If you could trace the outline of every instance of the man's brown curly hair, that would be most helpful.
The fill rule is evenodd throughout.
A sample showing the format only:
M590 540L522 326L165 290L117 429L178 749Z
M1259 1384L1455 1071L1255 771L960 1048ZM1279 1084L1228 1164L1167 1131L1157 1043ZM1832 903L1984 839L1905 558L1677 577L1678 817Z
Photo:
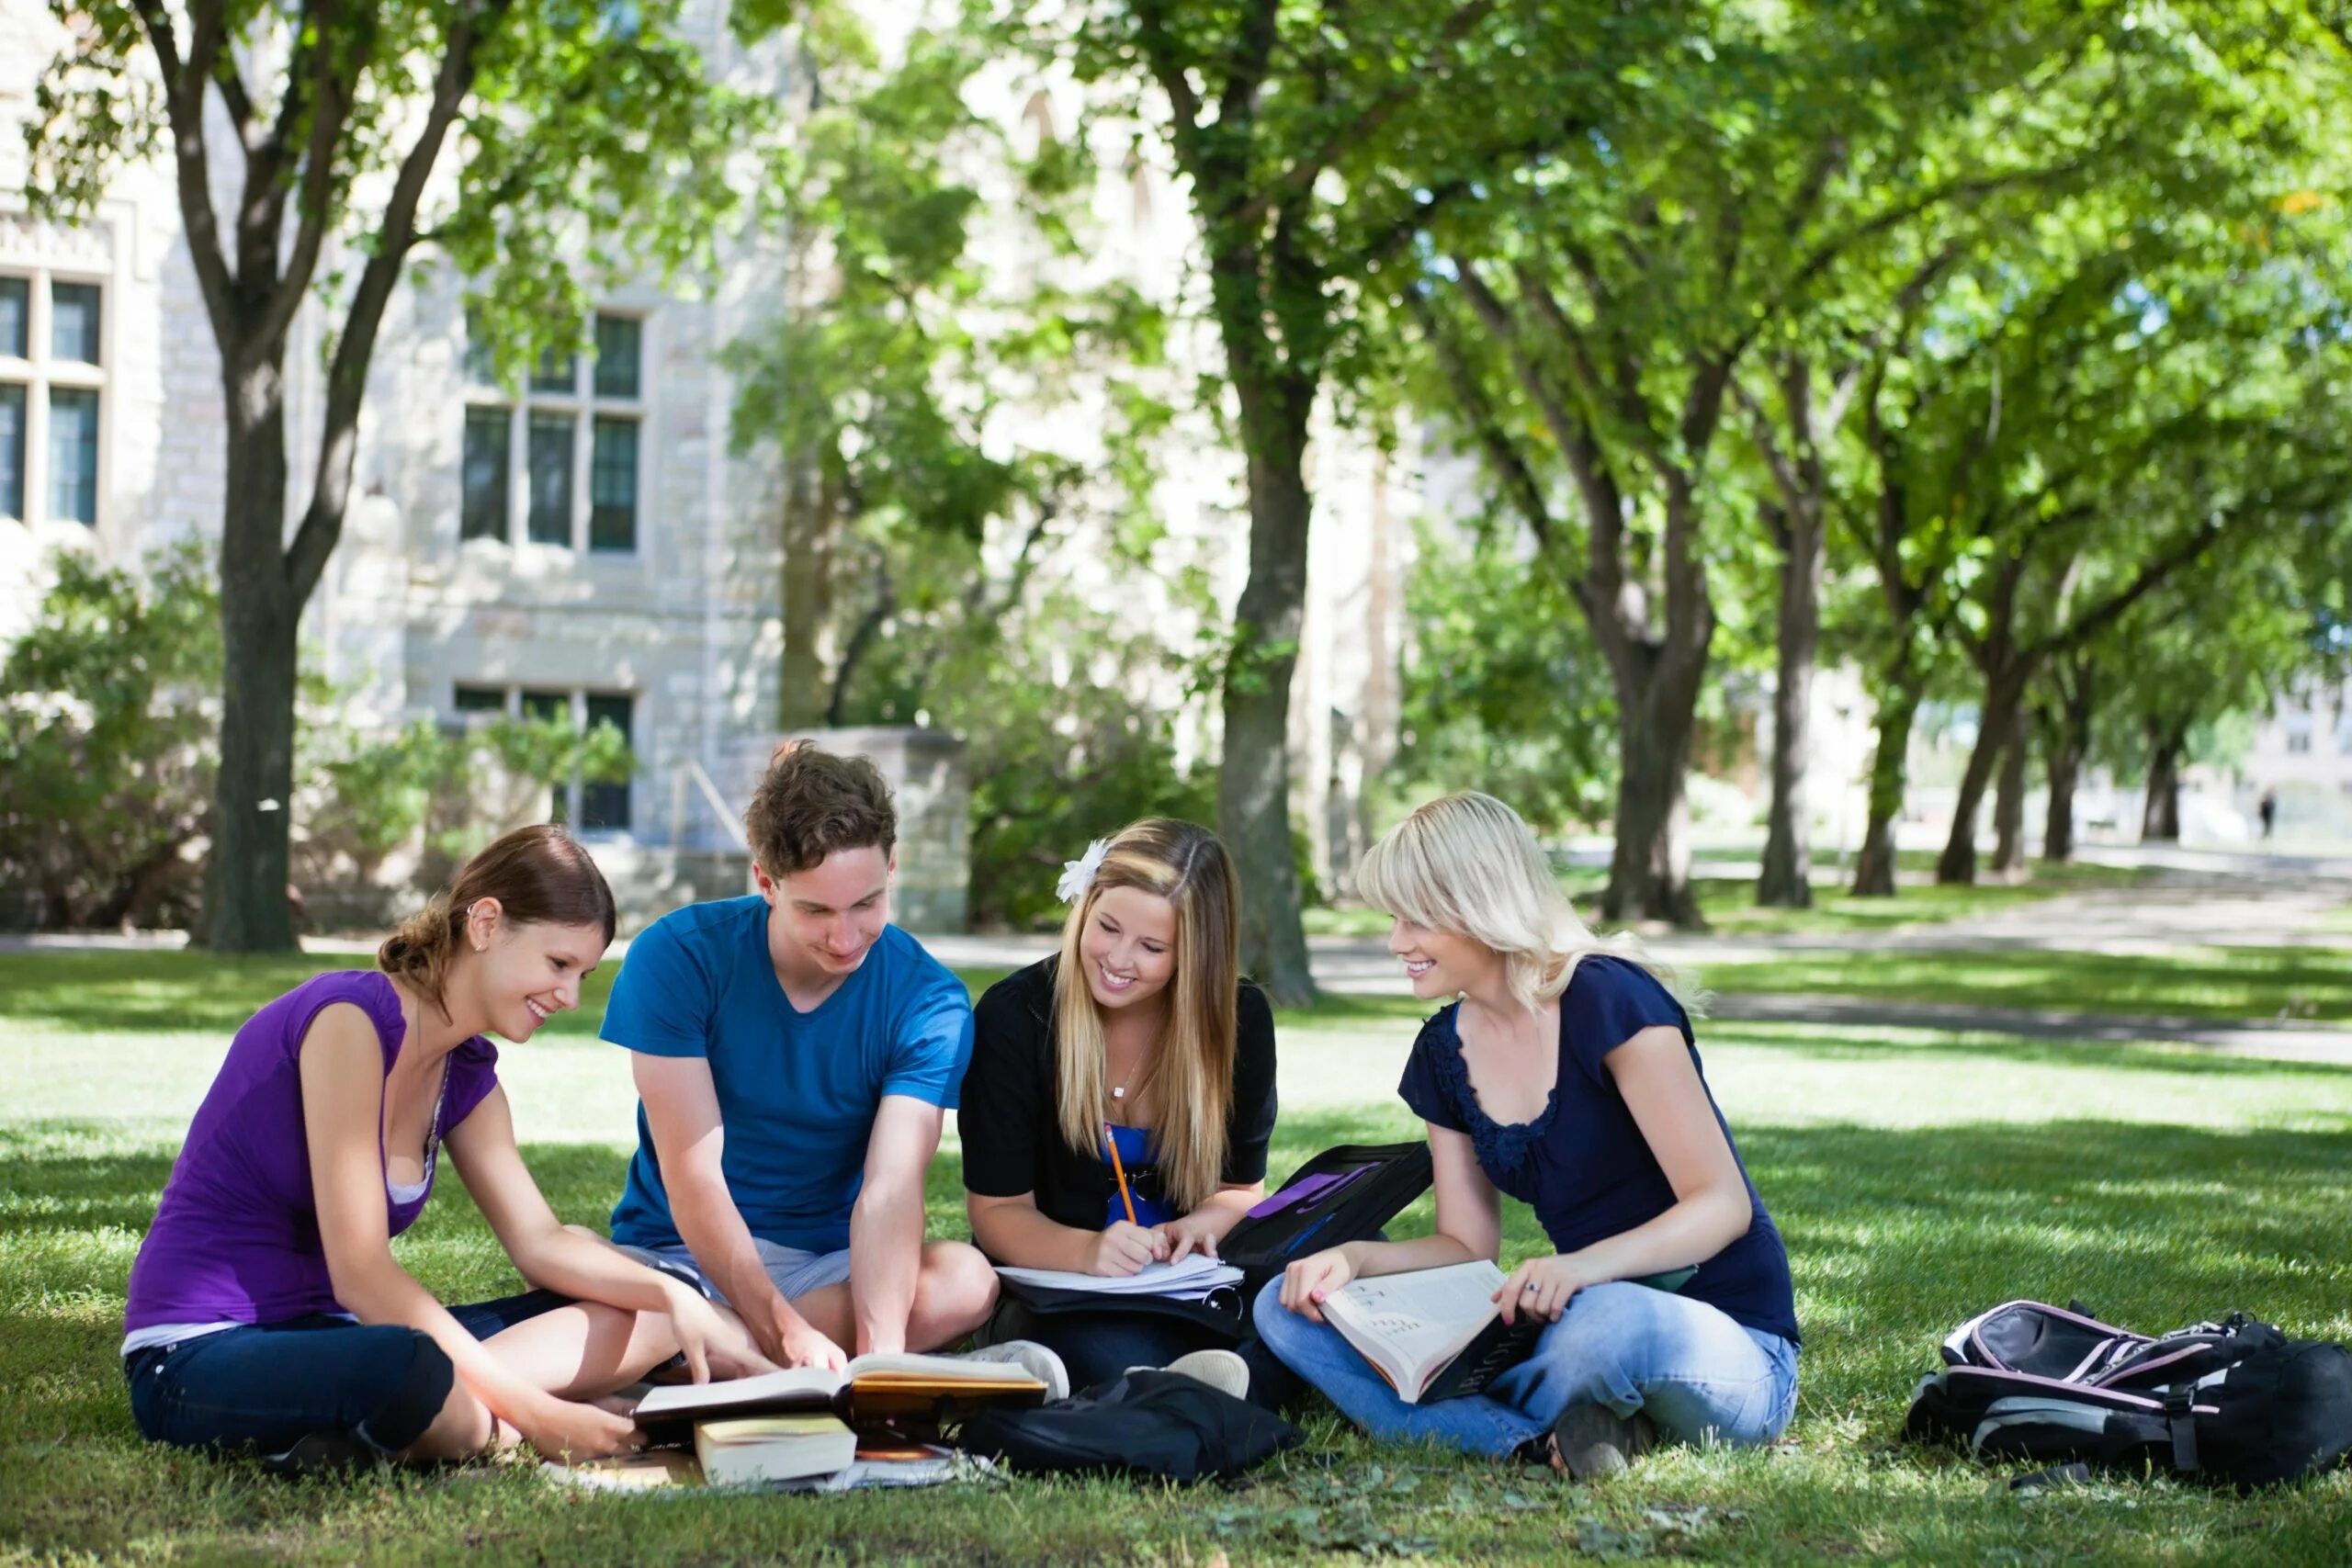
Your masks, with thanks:
M754 860L773 879L811 869L837 851L878 847L888 858L895 845L897 819L890 789L877 767L866 756L838 756L807 742L787 742L776 750L758 784L746 815L747 833Z

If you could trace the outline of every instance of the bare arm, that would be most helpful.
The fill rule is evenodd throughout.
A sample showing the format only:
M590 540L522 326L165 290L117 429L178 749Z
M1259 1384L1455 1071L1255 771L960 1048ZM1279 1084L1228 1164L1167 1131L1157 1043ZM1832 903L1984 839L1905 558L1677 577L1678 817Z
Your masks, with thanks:
M903 1351L908 1320L913 1303L925 1226L923 1178L943 1134L944 1110L910 1095L886 1094L881 1100L870 1136L860 1192L853 1209L850 1224L851 1285L858 1353Z
M383 1067L375 1026L356 1006L337 1003L320 1011L300 1045L299 1064L314 1208L332 1286L339 1302L362 1324L404 1325L425 1333L447 1357L465 1389L494 1416L504 1419L546 1451L586 1455L616 1451L630 1445L632 1428L627 1419L560 1399L520 1378L494 1357L393 1259L389 1245L389 1216L382 1166Z
M713 1349L719 1351L722 1374L747 1369L741 1335L727 1326L698 1292L562 1224L543 1196L519 1155L504 1089L497 1086L447 1137L446 1144L458 1171L502 1247L528 1282L569 1296L638 1312L667 1314L696 1382L708 1379Z
M715 1087L707 1060L631 1052L633 1075L655 1145L673 1223L697 1264L741 1316L762 1353L780 1366L820 1365L840 1369L847 1360L841 1348L811 1326L790 1304L769 1278L748 1227L727 1188L722 1164L724 1131Z
M1740 1170L1679 1028L1660 1025L1644 1029L1602 1059L1675 1195L1677 1202L1651 1220L1573 1253L1527 1259L1495 1294L1508 1321L1519 1311L1536 1312L1555 1321L1578 1289L1702 1263L1745 1234L1752 1222L1752 1206Z
M1752 1222L1753 1207L1741 1171L1679 1031L1667 1025L1645 1029L1603 1060L1678 1201L1651 1221L1581 1249L1576 1256L1589 1283L1639 1277L1703 1262L1746 1234Z
M1351 1242L1293 1263L1285 1271L1282 1304L1317 1322L1323 1321L1318 1303L1353 1279L1409 1271L1497 1258L1500 1238L1499 1195L1477 1165L1474 1145L1466 1134L1425 1122L1431 1149L1436 1196L1437 1227L1432 1235L1405 1242Z
M1043 1214L1035 1205L1034 1191L1012 1196L990 1196L967 1191L967 1212L978 1244L991 1258L1012 1267L1073 1271L1109 1277L1131 1276L1153 1259L1167 1256L1167 1241L1154 1230L1121 1221L1101 1231L1091 1231L1062 1224Z
M1264 1195L1264 1182L1226 1184L1191 1213L1152 1228L1169 1242L1168 1259L1173 1263L1196 1251L1214 1258L1226 1235Z

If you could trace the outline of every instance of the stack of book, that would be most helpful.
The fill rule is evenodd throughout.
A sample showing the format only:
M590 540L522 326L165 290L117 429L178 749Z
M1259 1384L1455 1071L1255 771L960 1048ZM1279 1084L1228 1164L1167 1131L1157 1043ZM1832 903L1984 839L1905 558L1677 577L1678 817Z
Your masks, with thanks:
M844 1372L815 1368L793 1369L728 1382L659 1387L639 1401L634 1417L656 1451L622 1460L558 1468L565 1478L601 1490L642 1490L678 1486L764 1486L790 1490L844 1490L858 1486L925 1484L947 1477L950 1450L923 1439L974 1410L994 1404L1034 1405L1045 1402L1046 1385L1015 1366L921 1355L868 1355L854 1359Z

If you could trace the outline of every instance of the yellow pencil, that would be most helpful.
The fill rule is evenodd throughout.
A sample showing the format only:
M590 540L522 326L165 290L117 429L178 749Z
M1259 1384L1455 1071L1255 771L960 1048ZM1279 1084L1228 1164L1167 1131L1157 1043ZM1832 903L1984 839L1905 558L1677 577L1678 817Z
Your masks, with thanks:
M1127 1222L1132 1224L1138 1224L1111 1123L1105 1122L1103 1126L1104 1134L1123 1204L1125 1210Z

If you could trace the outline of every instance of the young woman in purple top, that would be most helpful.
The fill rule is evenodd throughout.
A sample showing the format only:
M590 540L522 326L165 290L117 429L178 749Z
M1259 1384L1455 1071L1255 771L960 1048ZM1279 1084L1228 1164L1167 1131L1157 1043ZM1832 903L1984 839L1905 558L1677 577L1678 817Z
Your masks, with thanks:
M421 1462L462 1458L518 1437L549 1455L602 1456L636 1446L632 1422L594 1402L683 1350L696 1378L764 1369L744 1337L695 1292L556 1219L522 1161L487 1032L520 1043L553 1014L570 1010L616 931L612 895L585 851L560 828L540 825L503 836L466 864L444 894L379 949L379 970L322 974L262 1009L240 1032L195 1119L130 1275L124 1353L133 1417L150 1439L194 1448L253 1450L285 1471L381 1458ZM389 1244L423 1212L443 1148L531 1292L492 1303L445 1308L394 1259Z

